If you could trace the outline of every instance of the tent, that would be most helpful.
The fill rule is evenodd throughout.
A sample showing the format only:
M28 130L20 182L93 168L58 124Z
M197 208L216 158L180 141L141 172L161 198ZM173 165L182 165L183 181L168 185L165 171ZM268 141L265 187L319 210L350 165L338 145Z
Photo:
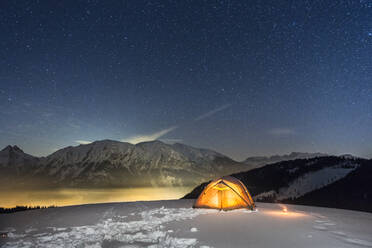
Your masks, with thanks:
M244 184L239 180L231 176L227 176L213 181L206 186L199 196L195 203L193 207L196 208L211 208L223 210L229 210L241 208L247 208L253 210L255 207L255 205L250 194Z

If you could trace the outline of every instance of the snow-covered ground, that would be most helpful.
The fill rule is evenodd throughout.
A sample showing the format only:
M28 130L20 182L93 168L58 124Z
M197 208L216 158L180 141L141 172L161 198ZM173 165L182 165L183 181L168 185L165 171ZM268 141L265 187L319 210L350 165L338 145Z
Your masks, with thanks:
M257 203L257 211L240 210L221 212L216 210L192 209L193 200L175 200L166 201L96 204L37 210L0 215L0 232L7 232L8 238L0 238L0 246L5 247L205 247L297 247L372 247L372 214L353 211L302 206L286 205L288 213L282 211L284 205L278 204Z
M284 187L280 189L276 199L280 200L299 197L314 190L321 188L334 182L344 177L357 168L358 166L356 165L345 168L338 165L331 167L327 167L320 170L314 172L310 172L298 178L292 182L288 187Z
M277 190L272 190L264 192L254 196L254 201L265 201L265 199L279 200L280 201L287 199L297 198L315 190L322 188L339 180L345 177L360 166L356 163L347 161L340 164L337 164L333 166L323 168L319 170L315 171L310 171L290 182L288 186L282 187ZM301 167L296 167L287 171L291 173L296 171ZM311 165L311 163L308 163L307 166Z

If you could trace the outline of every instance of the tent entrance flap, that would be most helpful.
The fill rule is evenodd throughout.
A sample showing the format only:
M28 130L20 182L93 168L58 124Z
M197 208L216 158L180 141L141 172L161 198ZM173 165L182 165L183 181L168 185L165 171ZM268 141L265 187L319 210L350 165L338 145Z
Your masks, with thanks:
M220 209L223 209L223 205L221 204L223 204L222 197L223 191L220 190L219 193Z

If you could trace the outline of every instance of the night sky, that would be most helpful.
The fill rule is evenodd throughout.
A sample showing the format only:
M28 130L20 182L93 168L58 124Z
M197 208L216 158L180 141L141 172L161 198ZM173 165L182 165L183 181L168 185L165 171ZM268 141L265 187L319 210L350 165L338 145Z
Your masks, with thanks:
M10 144L20 146L25 152L35 155L47 155L64 146L104 139L110 139L134 142L158 139L168 142L179 142L199 147L211 148L240 161L248 156L286 153L291 151L324 152L335 154L349 153L372 158L372 0L348 1L200 1L16 1L6 0L0 2L0 148Z

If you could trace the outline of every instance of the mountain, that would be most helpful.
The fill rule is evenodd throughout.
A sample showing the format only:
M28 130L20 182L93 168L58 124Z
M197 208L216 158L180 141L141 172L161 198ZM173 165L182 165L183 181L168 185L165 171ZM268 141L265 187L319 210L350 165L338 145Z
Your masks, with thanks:
M288 203L319 206L324 207L340 208L341 207L347 209L365 211L372 212L372 160L367 161L363 161L360 167L350 173L341 179L325 187L320 188L297 198L287 200Z
M32 160L32 165L27 169L26 163L22 163L27 159L14 160L6 163L9 173L3 173L7 178L12 179L15 184L20 182L19 178L32 178L31 186L68 187L131 187L154 186L185 186L196 185L204 181L227 174L245 170L246 166L233 160L226 156L211 150L196 148L178 143L171 145L158 141L140 143L135 145L128 143L110 140L102 140L89 144L63 148L46 157L33 159L22 152L23 156ZM9 168L13 166L13 162L26 168L23 175L10 173Z
M319 157L329 156L328 154L320 153L311 153L295 152L291 152L293 153L283 155L263 156L257 156L249 157L243 161L241 162L249 166L250 169L258 168L268 164L276 163L278 162L291 160L300 159L306 159L310 158Z
M40 163L40 159L31 155L24 153L19 147L15 146L9 146L0 151L0 186L14 185L16 183L21 186L30 181L30 177L28 176L36 166Z
M246 185L254 200L264 202L278 202L341 208L368 211L372 212L372 160L342 156L338 157L334 156L327 156L308 159L300 159L285 161L267 165L263 167L244 172L237 173L231 175L241 180ZM197 187L183 198L196 198L200 193L208 182L205 182Z
M27 166L28 165L38 163L39 159L31 155L25 153L17 146L10 146L10 145L1 150L0 153L0 167L5 167L9 166L16 167L21 167L25 165Z

